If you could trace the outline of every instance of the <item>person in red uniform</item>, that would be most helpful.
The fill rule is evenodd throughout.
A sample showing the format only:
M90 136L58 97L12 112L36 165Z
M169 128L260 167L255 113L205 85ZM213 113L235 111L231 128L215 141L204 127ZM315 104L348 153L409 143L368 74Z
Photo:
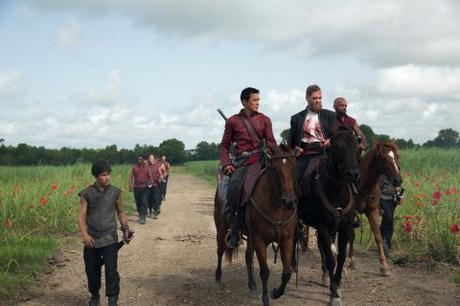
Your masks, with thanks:
M139 214L139 224L145 224L146 220L148 203L148 198L147 200L148 192L148 179L149 179L147 166L144 159L144 155L139 155L137 159L137 164L132 166L132 169L129 178L129 191L134 192L134 196L137 210Z
M241 92L240 99L244 108L237 114L230 117L226 122L225 128L220 147L220 162L225 173L231 176L228 187L227 199L229 206L229 211L230 233L227 243L227 247L232 248L237 248L239 241L239 233L242 221L241 218L241 212L238 208L243 183L243 179L249 166L257 163L261 163L263 154L262 150L263 140L272 145L276 145L276 141L273 135L271 119L258 111L260 103L260 93L258 89L248 87ZM235 163L232 164L229 154L230 144L235 142ZM248 124L253 128L248 128Z
M366 138L364 134L361 130L356 120L352 117L347 115L347 103L346 99L342 97L339 97L334 100L334 104L333 106L335 110L337 119L337 128L343 126L353 131L359 140L359 146L362 152L366 147L367 146L366 142Z

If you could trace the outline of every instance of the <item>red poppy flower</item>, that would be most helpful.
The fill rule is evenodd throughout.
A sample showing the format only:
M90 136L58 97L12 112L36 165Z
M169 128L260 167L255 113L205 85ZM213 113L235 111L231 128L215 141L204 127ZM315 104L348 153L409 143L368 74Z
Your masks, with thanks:
M425 206L423 202L419 200L419 201L416 202L415 205L420 207L424 207Z
M421 184L417 181L416 183L415 181L415 187L417 187L417 189L420 185Z
M432 206L435 206L439 204L439 200L435 199L433 199L432 202Z
M46 205L47 201L43 196L40 200L40 206L42 206Z
M460 225L458 224L453 224L450 229L451 233L454 235L455 235L460 232Z
M408 220L403 223L404 230L407 234L408 233L412 232L413 227L413 223L410 221Z
M9 219L9 218L5 220L4 223L4 227L7 228L12 228L13 223L11 219Z
M454 194L458 192L457 188L453 186L450 190L450 193Z
M433 198L437 200L440 200L441 198L441 193L439 190L433 193Z
M56 184L52 184L51 186L51 190L54 191L58 189L56 188L58 188Z

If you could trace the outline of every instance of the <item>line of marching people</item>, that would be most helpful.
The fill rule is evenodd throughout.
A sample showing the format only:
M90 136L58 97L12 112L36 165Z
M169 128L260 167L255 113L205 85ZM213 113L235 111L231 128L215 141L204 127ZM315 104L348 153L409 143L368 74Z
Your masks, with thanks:
M134 197L139 218L138 223L141 224L145 224L147 216L156 220L161 211L161 202L166 200L167 183L169 178L170 166L166 159L166 156L157 159L153 153L149 153L147 161L143 155L138 155L137 160L137 164L133 165L132 169L129 176L129 191L134 193Z

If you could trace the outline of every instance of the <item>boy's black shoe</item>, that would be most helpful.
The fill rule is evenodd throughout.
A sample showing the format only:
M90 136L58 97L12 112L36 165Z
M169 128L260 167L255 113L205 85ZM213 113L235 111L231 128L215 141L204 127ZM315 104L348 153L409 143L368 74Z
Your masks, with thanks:
M116 295L114 296L109 296L108 299L108 306L116 306L118 305L117 300L118 302L118 296Z
M100 296L98 295L93 295L88 303L88 306L100 306Z

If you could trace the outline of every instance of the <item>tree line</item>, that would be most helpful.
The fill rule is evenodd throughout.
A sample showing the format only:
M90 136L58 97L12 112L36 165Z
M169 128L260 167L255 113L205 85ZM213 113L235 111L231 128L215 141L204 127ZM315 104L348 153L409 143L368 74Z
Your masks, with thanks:
M203 141L197 144L194 149L186 150L183 142L174 138L165 140L158 146L136 144L133 149L128 149L124 148L120 149L115 145L111 145L101 149L85 148L80 149L65 147L58 149L48 149L43 146L33 146L21 143L16 146L8 146L4 145L4 139L0 137L0 165L71 165L79 162L86 163L90 163L96 160L104 159L114 164L129 164L134 163L138 155L146 155L153 153L157 156L165 155L171 164L180 164L187 161L202 160L215 160L219 158L220 145L216 143ZM415 144L412 139L407 140L403 139L394 139L397 145L401 149L414 149L434 147L441 148L460 148L460 140L459 133L450 128L440 130L437 137L422 144ZM363 124L360 127L366 137L369 149L376 140L390 140L391 136L383 134L375 134L370 126ZM287 141L289 130L287 129L280 134L282 140Z

